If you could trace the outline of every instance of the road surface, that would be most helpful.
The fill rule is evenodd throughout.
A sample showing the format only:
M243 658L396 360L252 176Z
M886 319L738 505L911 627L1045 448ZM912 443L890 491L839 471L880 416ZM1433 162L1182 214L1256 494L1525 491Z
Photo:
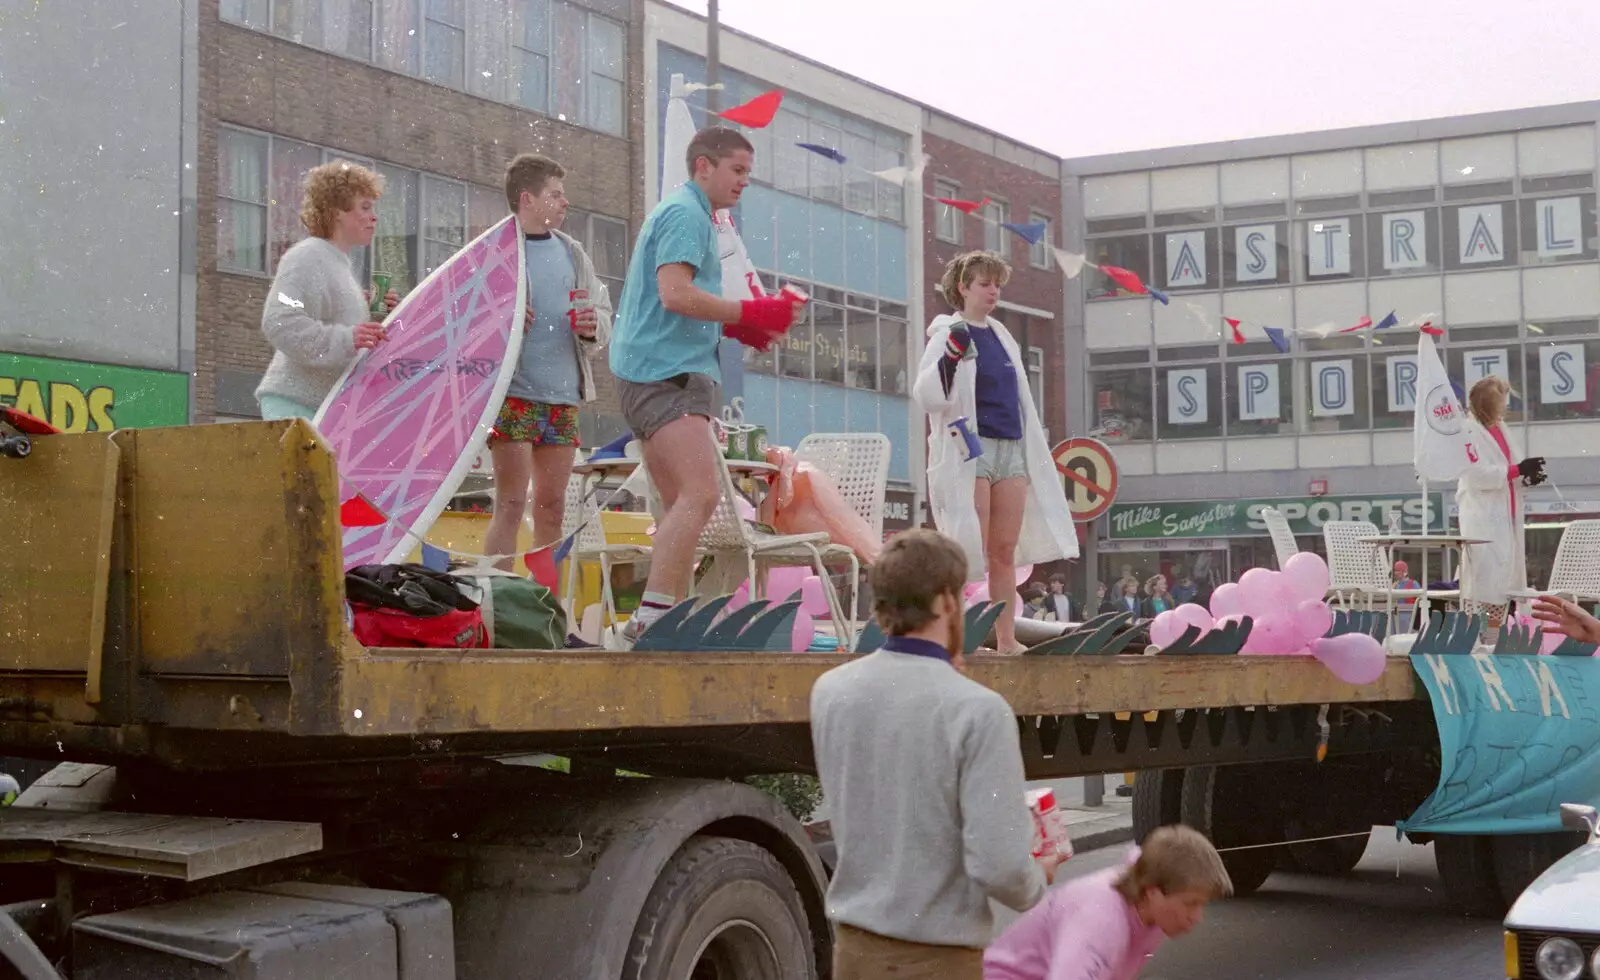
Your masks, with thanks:
M1168 942L1155 956L1140 980L1438 980L1446 977L1503 978L1503 933L1497 921L1462 918L1445 909L1431 848L1396 842L1393 828L1378 828L1361 864L1349 875L1337 878L1276 874L1253 896L1212 904L1202 925L1189 937ZM1113 846L1076 857L1066 865L1071 877L1110 867L1121 860L1128 846Z

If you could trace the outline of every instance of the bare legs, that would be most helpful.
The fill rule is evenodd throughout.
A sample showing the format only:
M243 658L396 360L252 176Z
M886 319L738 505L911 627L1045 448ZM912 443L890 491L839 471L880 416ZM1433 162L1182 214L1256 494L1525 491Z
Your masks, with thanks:
M531 499L533 504L534 548L544 547L560 538L567 485L575 459L576 446L534 446L526 442L495 441L491 446L496 498L494 510L484 544L485 553L511 555L518 551L517 535ZM513 557L497 561L495 566L509 572L514 564Z
M1015 554L1024 516L1028 486L1026 478L1014 477L993 484L986 478L977 479L975 485L975 501L981 528L990 600L1006 604L995 626L997 647L1000 653L1016 652L1020 646L1015 635L1015 614L1019 599L1016 589Z

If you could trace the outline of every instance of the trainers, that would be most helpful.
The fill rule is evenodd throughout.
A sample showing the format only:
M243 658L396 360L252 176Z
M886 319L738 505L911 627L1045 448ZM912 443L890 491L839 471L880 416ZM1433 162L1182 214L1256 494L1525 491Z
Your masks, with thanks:
M609 631L611 640L607 645L612 651L629 651L650 624L641 622L637 614L628 619L620 629L613 629Z

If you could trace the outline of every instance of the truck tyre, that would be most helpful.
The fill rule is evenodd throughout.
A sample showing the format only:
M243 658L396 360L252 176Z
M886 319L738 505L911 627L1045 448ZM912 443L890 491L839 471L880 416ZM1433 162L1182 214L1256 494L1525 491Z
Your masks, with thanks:
M1227 850L1232 848L1275 843L1281 840L1281 824L1265 796L1270 792L1252 765L1190 767L1184 774L1181 804L1182 822L1206 835L1219 850L1237 897L1251 894L1261 886L1271 874L1278 857L1276 847L1256 847L1246 850Z
M1493 869L1501 896L1508 908L1536 878L1567 853L1586 842L1586 835L1563 832L1548 833L1499 835L1488 838L1492 854Z
M1142 842L1149 833L1158 827L1182 822L1182 797L1184 778L1184 769L1156 769L1140 771L1134 779L1132 810L1132 826L1135 843Z
M1457 912L1474 917L1501 918L1509 907L1503 896L1496 876L1491 838L1477 835L1452 835L1442 834L1435 837L1434 842L1436 864L1448 902Z
M1342 875L1354 869L1363 857L1370 841L1370 836L1363 836L1285 846L1280 865L1282 870L1317 875ZM1300 833L1293 829L1285 829L1285 839L1294 839Z
M624 966L623 980L679 980L709 976L720 980L815 980L818 975L807 919L799 892L780 863L770 852L748 841L695 835L665 865L641 911Z

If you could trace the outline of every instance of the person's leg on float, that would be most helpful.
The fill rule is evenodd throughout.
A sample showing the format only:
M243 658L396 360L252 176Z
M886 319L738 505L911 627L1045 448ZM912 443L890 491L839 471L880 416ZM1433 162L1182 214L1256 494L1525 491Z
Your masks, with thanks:
M533 482L532 496L535 549L561 540L566 498L566 492L576 457L576 445L540 445L532 448L531 463Z
M1009 477L989 485L988 517L984 544L991 601L1004 601L1006 605L995 625L997 648L1000 653L1010 653L1021 649L1015 634L1015 615L1019 600L1016 589L1015 555L1026 506L1028 483L1025 477Z
M653 554L645 591L661 596L670 596L674 602L687 598L691 593L695 552L700 535L715 511L720 491L709 418L702 415L684 415L665 424L643 442L642 453L648 471L662 493L664 511L652 542Z
M980 475L976 477L974 487L974 502L978 517L981 537L981 546L987 556L989 546L992 499L992 482L986 471L986 467L981 456L979 466ZM991 594L990 601L1001 601ZM980 638L980 644L986 641L986 638ZM992 588L992 577L988 583Z
M490 444L494 483L494 507L490 523L484 539L484 552L490 555L515 555L518 550L518 534L529 504L529 488L533 470L533 448L530 441L492 438ZM515 557L506 557L495 562L495 567L510 572L515 564Z

